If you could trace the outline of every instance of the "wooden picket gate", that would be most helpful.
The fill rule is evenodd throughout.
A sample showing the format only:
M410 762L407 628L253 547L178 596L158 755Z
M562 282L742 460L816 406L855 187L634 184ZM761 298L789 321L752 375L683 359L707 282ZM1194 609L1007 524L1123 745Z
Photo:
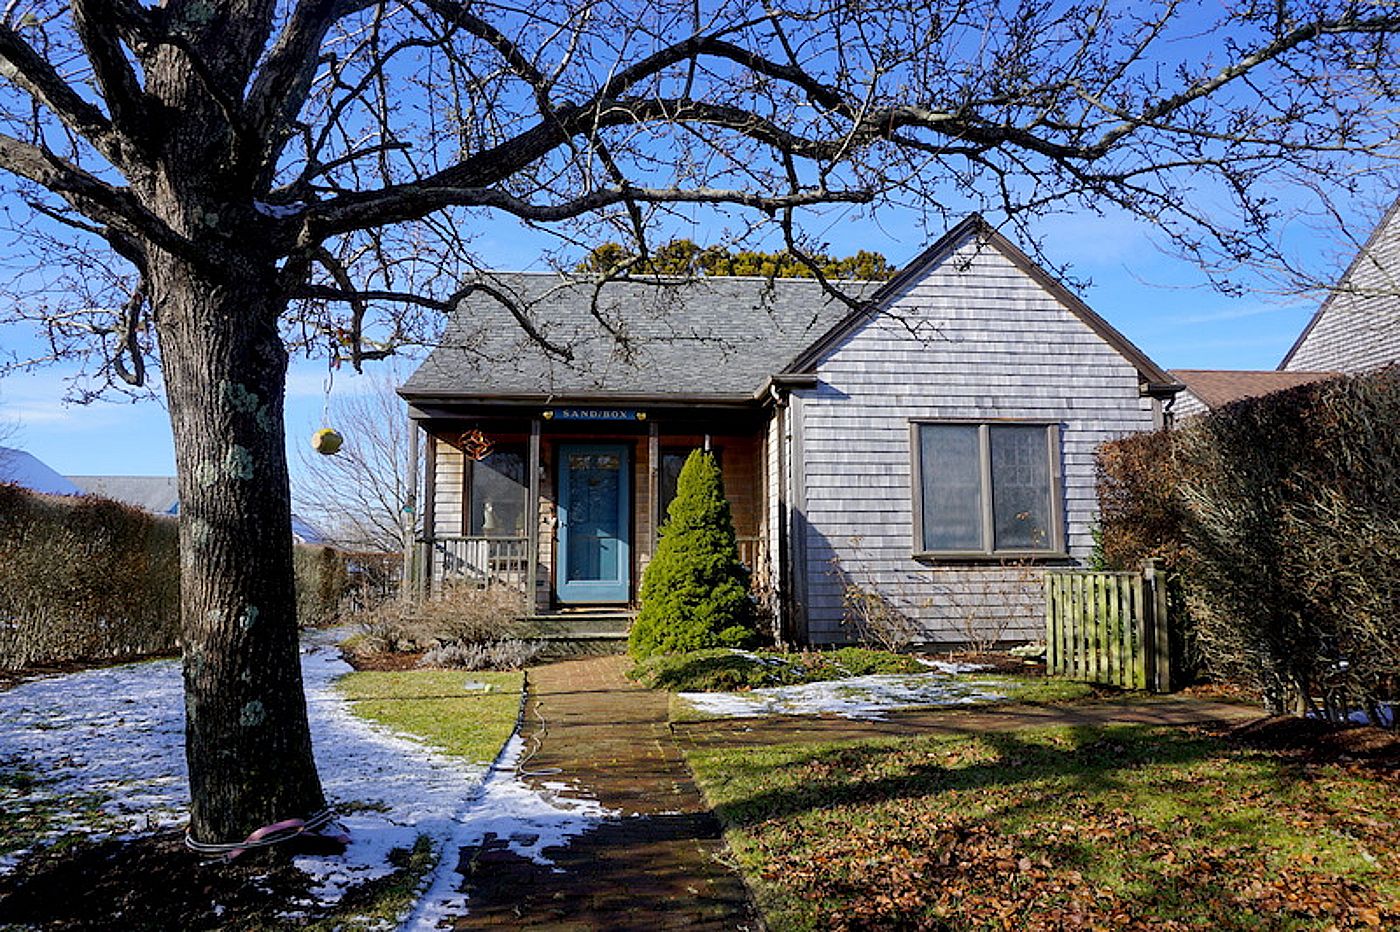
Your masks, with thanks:
M1046 614L1047 674L1132 689L1150 689L1157 692L1170 691L1171 674L1167 610L1166 574L1159 560L1146 561L1141 572L1052 571L1046 574Z

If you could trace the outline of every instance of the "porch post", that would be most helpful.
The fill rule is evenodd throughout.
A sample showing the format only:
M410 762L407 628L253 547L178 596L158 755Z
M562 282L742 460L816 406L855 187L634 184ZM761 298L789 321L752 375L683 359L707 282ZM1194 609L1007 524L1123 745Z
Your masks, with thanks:
M428 433L426 445L423 520L424 555L422 568L425 594L431 593L433 586L436 527L435 507L436 503L437 457L437 438L432 433Z
M403 566L400 587L400 597L406 600L418 594L419 580L415 578L414 569L416 558L417 497L420 453L418 424L411 416L408 420L408 446L405 482L405 495L400 515L403 551Z
M648 533L648 559L654 558L657 546L659 527L663 518L659 513L659 500L660 496L659 481L660 462L659 437L659 424L652 418L648 423L648 513L650 517Z
M532 615L538 612L537 596L538 590L539 545L541 434L541 421L538 416L531 419L527 469L528 483L526 528L527 532L527 588L526 595L528 607Z

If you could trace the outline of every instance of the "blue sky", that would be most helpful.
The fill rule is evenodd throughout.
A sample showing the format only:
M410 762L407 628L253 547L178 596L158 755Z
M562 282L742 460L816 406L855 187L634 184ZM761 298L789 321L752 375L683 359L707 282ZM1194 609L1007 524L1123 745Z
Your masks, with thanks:
M1084 215L1054 217L1039 228L1051 260L1069 265L1075 278L1092 282L1080 294L1103 316L1163 367L1274 369L1317 306L1315 297L1284 299L1261 292L1233 298L1209 289L1199 269L1160 250L1145 222L1123 217ZM165 409L155 402L100 401L84 406L63 403L64 382L72 370L54 367L0 379L0 420L19 423L4 444L28 450L62 474L173 475L174 453ZM913 214L885 213L878 223L841 214L812 228L835 255L874 248L898 265L913 257L927 244ZM297 470L296 447L306 443L322 421L328 371L324 360L296 360L288 385L287 423L290 466ZM554 243L504 221L486 228L473 244L487 263L501 269L545 268L539 253ZM367 390L367 381L342 368L335 375L330 389L337 394ZM0 349L15 350L34 337L12 328L0 331ZM708 239L703 225L686 234L701 243ZM1337 243L1317 243L1317 252L1339 252ZM397 370L406 376L411 361L402 361Z

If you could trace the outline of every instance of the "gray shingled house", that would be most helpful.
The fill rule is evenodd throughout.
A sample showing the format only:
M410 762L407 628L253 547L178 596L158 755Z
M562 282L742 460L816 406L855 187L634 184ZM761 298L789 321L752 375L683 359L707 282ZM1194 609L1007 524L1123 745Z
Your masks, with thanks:
M1367 372L1400 362L1400 199L1388 210L1338 282L1280 363L1279 370L1293 372L1324 370L1349 374Z
M1343 375L1355 375L1400 363L1400 199L1388 210L1275 370L1267 371L1221 370L1172 370L1170 374L1186 386L1169 410L1176 421L1213 410L1229 403Z
M816 644L851 640L843 599L849 585L877 594L919 625L926 643L1033 639L1042 629L1040 570L1083 561L1092 547L1095 447L1105 440L1158 426L1177 382L979 217L962 222L887 283L842 283L856 307L829 297L813 280L728 278L613 282L600 288L553 274L497 274L482 281L509 303L478 290L463 301L435 351L399 390L427 441L419 562L432 580L456 575L514 585L531 593L537 614L630 609L686 454L707 444L719 457L744 558L754 570L755 587L788 639Z

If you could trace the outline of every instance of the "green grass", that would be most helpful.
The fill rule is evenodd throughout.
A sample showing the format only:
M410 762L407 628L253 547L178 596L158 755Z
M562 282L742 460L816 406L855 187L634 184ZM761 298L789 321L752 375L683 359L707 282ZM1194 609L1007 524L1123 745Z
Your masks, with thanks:
M434 670L414 670L391 672L364 671L347 674L336 681L336 688L348 699L355 714L400 732L408 733L445 752L480 764L493 761L515 728L524 676L519 672L497 672ZM488 691L465 687L467 683L486 683L492 688Z
M672 691L722 691L769 686L791 685L874 674L901 674L927 672L927 668L910 656L859 648L843 648L835 650L794 653L771 651L743 652L726 649L709 649L678 654L657 655L640 662L628 673L629 677L651 688Z
M692 768L725 824L729 840L774 931L837 928L1004 928L1120 927L1132 921L1145 928L1314 929L1400 923L1400 794L1392 777L1344 764L1310 764L1182 730L1118 726L848 743L688 752Z

